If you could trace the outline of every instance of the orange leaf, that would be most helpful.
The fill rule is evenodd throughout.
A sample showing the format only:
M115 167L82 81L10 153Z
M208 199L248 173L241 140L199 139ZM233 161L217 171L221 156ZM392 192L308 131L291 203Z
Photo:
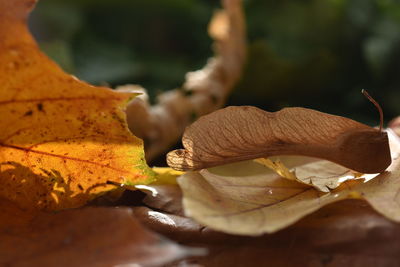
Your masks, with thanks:
M114 188L106 182L114 182L124 184L141 184L150 182L153 178L152 172L145 163L142 141L131 134L128 129L122 107L134 94L116 92L106 88L92 86L78 80L74 77L65 73L53 62L41 52L27 29L26 22L27 16L36 1L30 0L0 0L0 126L0 197L15 201L20 207L46 209L51 210L81 206L96 195Z

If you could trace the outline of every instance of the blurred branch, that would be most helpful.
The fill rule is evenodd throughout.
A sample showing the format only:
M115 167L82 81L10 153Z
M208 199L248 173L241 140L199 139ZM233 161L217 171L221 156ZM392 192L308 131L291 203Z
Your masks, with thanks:
M216 56L209 59L203 69L187 73L186 80L181 89L167 91L158 97L156 105L150 107L146 93L129 103L126 111L129 127L134 134L144 140L145 144L146 160L150 161L164 153L179 140L186 126L199 117L222 107L233 87L240 77L246 56L246 43L245 24L242 6L242 0L222 0L223 9L215 13L209 27L209 34L214 40L214 49ZM126 89L146 92L143 88L133 85L127 85L116 88L121 91Z
M400 116L397 117L391 120L388 124L388 128L392 129L399 137L400 135Z

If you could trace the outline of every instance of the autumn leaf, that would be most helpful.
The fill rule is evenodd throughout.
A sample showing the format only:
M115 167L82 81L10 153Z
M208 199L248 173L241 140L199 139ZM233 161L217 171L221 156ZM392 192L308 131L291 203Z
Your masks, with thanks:
M153 173L145 163L142 141L131 134L127 128L123 107L135 94L117 92L101 87L94 87L78 80L74 77L65 73L40 51L28 30L26 24L28 14L36 2L32 0L0 0L0 126L0 197L16 202L20 207L54 210L81 206L98 194L114 188L109 182L124 184L144 184L153 180Z
M184 148L167 153L167 161L169 166L178 170L197 170L250 159L283 155L300 155L325 159L361 173L376 173L383 172L389 165L391 161L388 141L386 133L347 118L332 115L305 108L286 108L274 113L267 112L254 107L248 106L237 107L231 106L202 117L185 130L182 140Z
M181 200L177 186L171 185L152 187L156 190L157 194L147 194L146 207L135 207L133 211L137 218L152 230L162 234L182 244L194 244L198 246L207 248L208 254L202 257L190 257L178 263L183 264L199 264L205 266L246 266L250 261L252 265L263 266L307 266L312 262L318 265L328 264L328 266L343 266L343 262L351 266L361 266L389 265L397 266L400 262L398 256L399 245L397 241L400 235L400 224L390 221L376 212L363 200L345 200L328 205L309 215L292 225L276 233L254 237L232 235L214 230L182 215L181 209L177 208ZM180 265L175 262L172 266Z
M282 159L278 158L279 159L263 158L258 158L260 159L255 159L254 161L269 168L274 171L279 175L290 180L296 181L300 180L296 177L296 175L294 171L289 169L282 161Z
M347 266L398 266L400 262L398 255L399 248L400 224L394 223L379 215L366 203L360 200L346 200L328 205L302 219L293 225L277 233L252 237L225 234L200 225L188 218L154 210L143 207L133 208L137 218L154 230L182 244L194 244L207 248L209 252L207 256L187 258L180 264L184 265L189 263L212 267L225 266L248 266L250 262L252 266L311 266L343 266L343 262Z
M142 190L146 193L146 197L142 200L145 205L157 210L166 212L178 215L183 215L182 198L182 193L178 185L167 184L165 185L149 185L148 188L152 190Z
M1 219L0 224L0 266L112 266L134 264L144 266L160 266L169 262L191 255L198 255L204 253L204 250L183 247L147 229L135 218L130 208L119 208L89 207L65 211L57 213L49 213L29 214L25 211L19 210L14 204L3 201L0 204Z
M193 218L200 223L214 229L234 234L251 235L258 235L277 231L297 221L304 216L313 212L325 205L341 200L351 198L362 198L369 202L373 208L388 218L395 221L400 222L400 213L398 207L398 201L400 162L398 155L400 151L400 142L396 136L390 134L390 144L392 152L393 162L387 171L366 182L360 179L348 181L329 193L325 194L309 186L277 176L273 171L254 162L242 162L215 168L209 170L205 169L199 172L189 172L179 178L178 182L182 189L185 214Z

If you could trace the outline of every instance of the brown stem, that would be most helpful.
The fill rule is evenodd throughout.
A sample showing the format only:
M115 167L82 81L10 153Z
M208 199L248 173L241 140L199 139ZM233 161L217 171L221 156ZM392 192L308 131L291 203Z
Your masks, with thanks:
M366 90L362 89L361 92L369 101L373 103L378 110L379 111L380 119L380 125L379 130L382 131L383 127L383 119L384 121L383 113L382 109L378 102L373 98L372 98Z

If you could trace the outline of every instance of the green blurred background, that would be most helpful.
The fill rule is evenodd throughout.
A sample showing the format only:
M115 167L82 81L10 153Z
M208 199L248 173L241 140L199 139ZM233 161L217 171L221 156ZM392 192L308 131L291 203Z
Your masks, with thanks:
M400 2L391 0L244 0L248 26L249 57L243 78L229 99L229 105L254 105L273 112L287 106L303 106L330 113L343 115L374 125L378 124L377 110L359 93L363 87L383 105L386 122L400 113ZM139 84L148 89L152 98L163 91L178 87L182 84L186 72L201 68L212 54L211 41L207 34L207 25L212 14L219 5L218 0L54 0L48 1L40 0L31 17L30 27L44 51L67 71L86 81L95 84L106 84L113 87L129 83Z

